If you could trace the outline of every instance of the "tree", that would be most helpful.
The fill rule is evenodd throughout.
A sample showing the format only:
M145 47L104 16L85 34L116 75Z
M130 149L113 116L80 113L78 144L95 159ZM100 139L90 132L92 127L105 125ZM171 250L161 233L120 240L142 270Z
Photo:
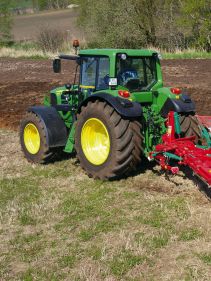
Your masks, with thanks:
M92 0L94 1L86 0L80 0L80 16L79 20L81 25L87 29L90 35L89 37L99 45L102 45L106 47L131 47L151 45L156 45L156 12L157 14L156 3L152 0L114 0Z
M11 37L12 19L10 11L10 1L6 0L0 0L0 42L8 44L11 40L12 36Z
M188 28L189 28L193 36L193 45L207 50L209 53L211 50L211 1L209 0L197 0L199 1L191 0L182 0L180 1L181 5L181 13L182 11L181 23Z
M125 48L157 47L173 51L176 49L184 49L190 47L203 48L210 52L211 48L211 0L118 0L79 0L80 11L79 24L86 30L88 42L91 47L120 47Z
M51 9L58 9L65 8L70 4L70 0L33 0L37 2L38 7L40 10Z
M169 21L173 22L175 19L176 6L179 0L114 0L80 0L80 15L79 22L87 31L90 40L94 43L93 45L108 47L126 47L131 48L151 46L158 47L160 46L160 36L165 40L165 46L168 43L166 39L170 33L173 34L176 29L172 27L172 31L169 30ZM170 36L174 39L174 34ZM171 11L171 19L170 16L170 9Z

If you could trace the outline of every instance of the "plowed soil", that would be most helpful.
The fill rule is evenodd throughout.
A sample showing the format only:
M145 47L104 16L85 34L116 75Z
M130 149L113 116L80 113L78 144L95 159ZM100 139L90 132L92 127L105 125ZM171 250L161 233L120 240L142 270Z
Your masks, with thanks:
M42 103L44 95L52 88L69 82L73 82L75 73L75 64L72 62L67 62L63 63L63 70L61 74L54 74L52 70L52 62L44 60L7 59L0 59L0 127L8 128L17 130L20 120L29 106ZM165 86L177 86L183 88L185 92L190 95L195 102L198 114L211 115L210 109L211 101L211 60L187 60L166 60L162 61L163 74Z

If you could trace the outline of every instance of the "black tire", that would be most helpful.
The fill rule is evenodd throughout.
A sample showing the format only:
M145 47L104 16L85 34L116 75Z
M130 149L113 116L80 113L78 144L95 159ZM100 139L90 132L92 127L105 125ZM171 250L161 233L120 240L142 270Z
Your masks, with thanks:
M200 145L204 144L204 141L201 136L201 131L199 122L195 115L187 115L183 114L185 115L180 115L181 137L186 137L195 136L196 138L194 142L196 143L194 144L200 144Z
M108 103L97 100L93 102L88 102L87 106L83 106L80 113L77 117L75 140L75 149L82 168L87 172L88 176L100 179L115 179L126 175L137 167L137 165L141 162L142 148L141 124L138 121L123 119ZM83 151L81 143L81 133L84 123L91 118L98 118L104 125L108 132L110 140L110 149L108 157L104 163L100 165L94 165L87 159Z
M43 122L42 121L37 115L31 112L29 112L21 122L20 127L20 141L22 150L26 158L29 162L36 163L44 163L48 162L54 158L57 153L57 149L49 149L49 148L47 144L46 135ZM40 138L40 146L39 151L35 154L30 153L26 147L24 140L24 130L26 126L31 123L37 128Z

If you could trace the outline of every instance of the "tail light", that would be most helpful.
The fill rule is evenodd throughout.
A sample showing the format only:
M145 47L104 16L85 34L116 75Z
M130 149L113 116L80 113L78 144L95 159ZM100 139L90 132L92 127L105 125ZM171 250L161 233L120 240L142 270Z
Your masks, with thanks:
M129 98L130 97L130 93L126 90L119 90L118 93L119 96L125 98Z
M178 95L182 93L180 92L182 92L180 88L172 88L170 89L172 93Z

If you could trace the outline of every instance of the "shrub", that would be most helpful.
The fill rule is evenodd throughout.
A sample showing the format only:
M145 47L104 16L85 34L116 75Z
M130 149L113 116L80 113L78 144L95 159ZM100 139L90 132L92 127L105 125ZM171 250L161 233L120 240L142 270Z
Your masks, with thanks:
M67 41L67 35L63 32L57 29L48 27L43 27L37 37L37 42L39 46L44 53L49 52L57 52L62 49L63 49L65 44Z

